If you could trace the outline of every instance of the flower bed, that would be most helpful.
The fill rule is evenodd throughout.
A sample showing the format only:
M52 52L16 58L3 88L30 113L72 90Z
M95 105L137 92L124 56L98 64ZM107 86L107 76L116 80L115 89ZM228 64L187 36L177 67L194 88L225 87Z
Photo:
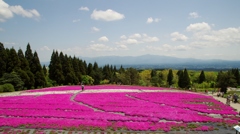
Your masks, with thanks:
M84 88L84 90L92 90L107 89L111 90L112 89L120 89L137 90L172 90L169 88L153 87L136 86L120 85L102 85L92 86L86 85ZM40 89L30 90L24 91L27 92L38 92L55 91L62 91L77 90L81 90L81 86L77 85L79 86L65 86L53 87Z
M238 124L239 118L235 118L237 114L232 108L222 103L215 100L211 97L205 95L183 92L137 92L139 93L134 92L110 93L95 93L61 94L51 94L35 96L18 96L0 97L0 127L8 126L18 128L20 127L27 128L58 129L77 130L96 130L101 131L112 130L149 131L166 131L186 129L200 131L205 131L214 130L214 127L205 124L225 124L228 126L232 126ZM59 91L64 90L72 89L72 86L68 87L58 87ZM113 89L113 85L108 87L104 86L104 89ZM131 86L125 86L121 86L121 90L124 87L127 89ZM99 90L101 86L92 86ZM138 89L135 85L131 89ZM211 115L218 115L217 119Z

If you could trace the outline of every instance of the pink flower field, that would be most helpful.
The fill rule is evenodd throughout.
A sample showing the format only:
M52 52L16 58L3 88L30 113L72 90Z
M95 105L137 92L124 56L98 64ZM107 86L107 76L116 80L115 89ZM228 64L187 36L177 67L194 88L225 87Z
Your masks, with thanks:
M210 96L195 93L180 91L173 91L170 89L134 86L124 86L105 85L101 86L86 86L86 90L81 91L79 86L72 86L56 87L37 90L30 90L26 92L41 92L58 91L79 90L79 92L73 93L50 94L38 95L30 95L8 96L0 97L0 128L6 128L37 129L41 129L85 131L135 131L145 132L148 131L154 132L185 131L189 131L214 132L223 129L230 129L235 125L239 123L240 119L237 115L237 112L232 108L214 99ZM111 92L95 92L90 89L99 90L111 90ZM124 88L132 91L124 92ZM114 92L117 90L121 90L123 92ZM86 92L90 90L93 92Z

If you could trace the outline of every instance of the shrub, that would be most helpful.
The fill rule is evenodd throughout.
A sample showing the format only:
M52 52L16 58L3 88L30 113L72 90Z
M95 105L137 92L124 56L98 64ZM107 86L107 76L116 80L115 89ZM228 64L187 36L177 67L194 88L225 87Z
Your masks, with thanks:
M0 92L11 92L15 91L14 86L12 84L8 83L7 83L3 85L0 85Z

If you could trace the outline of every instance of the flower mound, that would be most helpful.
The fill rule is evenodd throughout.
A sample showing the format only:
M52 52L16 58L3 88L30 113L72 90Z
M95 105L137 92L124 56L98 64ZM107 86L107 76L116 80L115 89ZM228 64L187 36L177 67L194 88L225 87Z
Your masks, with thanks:
M166 131L182 129L182 128L201 131L206 131L213 130L213 127L204 125L204 123L221 123L231 125L237 124L239 122L234 117L237 113L230 107L222 103L215 100L211 97L199 94L183 92L146 92L147 87L125 86L118 87L110 86L93 86L89 89L116 89L145 89L145 92L129 92L93 93L85 93L79 92L75 94L51 94L35 96L34 95L22 96L18 96L0 97L0 127L8 126L13 127L36 128L80 130L120 130L143 131ZM55 91L72 90L72 86L67 87L57 87L51 89ZM221 116L221 118L217 118L208 114Z

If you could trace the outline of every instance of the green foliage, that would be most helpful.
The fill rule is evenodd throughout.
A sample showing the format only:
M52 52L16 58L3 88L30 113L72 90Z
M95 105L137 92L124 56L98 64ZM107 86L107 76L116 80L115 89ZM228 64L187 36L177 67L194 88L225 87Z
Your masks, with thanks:
M227 89L227 87L237 87L237 81L234 76L232 72L230 71L226 72L219 72L217 79L217 87L220 87L221 88L221 92L222 92L226 93Z
M100 84L104 85L105 84L109 84L110 81L106 79L105 79L101 81L100 80Z
M6 84L0 85L0 92L14 92L15 90L14 91L14 86L13 85L9 83L4 83Z
M173 83L173 74L172 69L169 69L167 80L169 86L171 86Z
M87 75L82 75L82 79L81 77L83 83L87 85L93 85L94 80L91 76Z
M23 84L23 82L19 76L16 72L11 72L13 73L5 73L1 79L0 77L0 84L3 85L9 83L13 85L15 90L18 91L23 89L24 82Z
M11 48L9 51L9 53L7 65L7 72L10 73L14 71L16 71L20 69L20 61L16 52L14 48Z
M138 85L139 83L139 77L140 79L138 71L136 69L132 68L128 68L126 71L126 77L129 81L129 85Z
M178 82L178 86L181 88L189 88L191 84L189 74L188 76L188 72L187 69L184 69L184 71L180 70L177 72L179 78Z
M7 64L7 53L5 49L3 44L0 42L0 79L2 77L5 72L6 74Z
M204 71L202 70L199 77L199 84L203 83L206 79L205 76Z

